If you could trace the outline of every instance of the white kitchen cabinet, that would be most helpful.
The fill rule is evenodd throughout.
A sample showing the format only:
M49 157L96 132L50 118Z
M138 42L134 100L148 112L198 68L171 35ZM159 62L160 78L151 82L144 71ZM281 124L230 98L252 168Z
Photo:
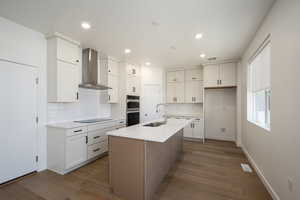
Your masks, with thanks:
M205 88L214 87L232 87L236 86L236 64L234 63L226 63L224 64L214 65L210 65L204 66L204 86Z
M108 86L113 88L108 90L108 102L111 103L118 103L118 76L109 74L108 77Z
M203 101L203 82L201 81L186 81L185 84L185 103L202 103Z
M103 123L98 123L82 126L75 128L70 128L62 126L49 126L47 133L47 168L51 170L60 174L65 174L92 161L104 153L108 151L108 138L106 134L108 131L124 127L126 123L125 124L125 120L117 120L113 121L107 121Z
M140 67L136 65L128 64L127 65L127 76L140 76Z
M225 64L221 64L220 67L220 85L223 87L227 87L236 86L236 64L234 63L227 63Z
M117 76L119 75L119 71L118 62L115 60L109 57L108 60L108 73L109 75L113 75Z
M138 95L136 96L140 95L140 77L138 76L129 76L131 77L127 77L127 94L130 95Z
M77 102L79 97L78 96L78 88L80 81L80 69L79 64L81 63L79 59L80 51L79 43L73 41L69 41L60 37L49 37L47 43L47 76L48 98L48 102Z
M168 83L167 86L167 103L184 103L184 87L184 83Z
M77 65L79 62L79 57L78 44L76 44L74 43L58 37L57 37L53 40L56 40L57 50L57 57L59 60Z
M188 69L190 70L186 70L185 73L185 81L202 81L203 79L203 70L201 69Z
M65 160L66 160L65 168L68 169L69 169L77 165L86 161L87 159L87 134L85 133L86 134L81 134L69 137L66 138L66 156Z
M180 70L176 71L168 71L167 74L167 82L170 83L180 82L184 82L184 70Z
M184 136L185 138L198 139L204 139L204 119L202 118L197 118L190 124L184 128Z

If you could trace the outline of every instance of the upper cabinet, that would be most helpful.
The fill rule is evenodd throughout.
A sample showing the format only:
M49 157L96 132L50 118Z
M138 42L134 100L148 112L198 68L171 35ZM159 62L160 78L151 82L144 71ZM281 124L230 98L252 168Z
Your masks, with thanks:
M140 76L140 67L136 65L127 64L127 76Z
M118 76L119 74L119 69L118 62L115 60L111 58L109 58L108 61L108 73L109 75L113 75Z
M135 65L127 64L126 68L127 74L127 78L126 82L127 88L127 95L132 95L139 96L140 94L141 83L140 78L140 67L137 65Z
M78 86L80 82L80 62L81 48L79 47L79 43L63 37L55 35L48 38L47 43L47 72L48 80L47 84L48 90L48 102L77 102L79 98L78 93Z
M203 70L201 69L189 69L191 70L186 70L185 73L185 81L202 81L203 79Z
M107 57L107 59L105 63L107 63L107 68L108 78L107 76L108 82L108 86L112 88L108 90L108 94L107 98L108 103L118 103L119 101L119 62L116 60L110 57Z
M167 98L167 103L202 103L203 101L203 77L202 72L203 72L202 68L195 68L197 69L176 70L172 71L168 71L166 74L167 83L166 94Z
M234 63L226 63L224 64L212 65L208 65L204 67L204 86L205 88L216 87L235 87L236 85L236 64Z
M170 83L180 82L184 82L184 70L180 70L176 71L173 71L167 72L167 82Z

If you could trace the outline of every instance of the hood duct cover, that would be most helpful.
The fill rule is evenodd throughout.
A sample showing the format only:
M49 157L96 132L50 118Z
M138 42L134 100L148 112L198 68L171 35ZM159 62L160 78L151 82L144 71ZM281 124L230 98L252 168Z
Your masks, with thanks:
M113 89L109 87L104 83L98 82L100 74L100 73L106 73L106 77L108 72L102 71L98 68L98 55L97 51L89 48L88 49L84 49L82 53L82 84L79 85L79 87L83 88L99 90L104 90ZM97 71L100 70L99 74L99 71Z

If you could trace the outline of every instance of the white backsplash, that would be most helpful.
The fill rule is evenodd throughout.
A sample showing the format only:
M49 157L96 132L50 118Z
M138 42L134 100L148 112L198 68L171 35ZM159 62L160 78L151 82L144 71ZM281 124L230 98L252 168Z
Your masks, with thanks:
M167 104L166 109L166 114L169 115L203 115L203 104Z
M111 104L101 104L100 99L101 91L95 90L81 89L80 87L79 91L79 95L80 101L76 103L48 103L48 123L52 123L76 120L94 118L106 118L111 116Z

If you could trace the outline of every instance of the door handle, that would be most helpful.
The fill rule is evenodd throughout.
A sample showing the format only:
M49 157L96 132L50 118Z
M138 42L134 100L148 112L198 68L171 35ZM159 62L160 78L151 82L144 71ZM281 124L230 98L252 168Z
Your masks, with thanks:
M88 142L88 136L84 136L86 137L86 145Z

